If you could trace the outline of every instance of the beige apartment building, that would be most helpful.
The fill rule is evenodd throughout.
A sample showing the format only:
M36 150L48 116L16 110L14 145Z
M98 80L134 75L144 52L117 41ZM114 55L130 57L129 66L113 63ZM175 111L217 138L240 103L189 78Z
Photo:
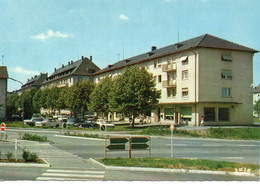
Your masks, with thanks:
M133 65L145 66L149 72L153 74L156 84L156 88L162 92L161 98L159 101L158 108L151 113L151 122L182 124L197 126L200 124L202 115L204 117L205 125L223 124L249 124L253 123L252 112L253 114L252 95L253 90L251 86L253 79L253 55L258 51L226 40L210 35L206 34L201 36L194 38L158 49L154 45L149 52L120 61L105 68L95 73L94 80L96 82L108 75L113 77L121 73L124 68Z
M7 82L8 76L7 67L5 66L0 66L0 121L6 119L7 116L6 115L7 109L6 111L7 103Z

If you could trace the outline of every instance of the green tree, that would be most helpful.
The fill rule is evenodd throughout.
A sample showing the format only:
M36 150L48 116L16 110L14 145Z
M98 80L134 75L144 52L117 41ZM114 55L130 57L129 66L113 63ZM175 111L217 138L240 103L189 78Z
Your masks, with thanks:
M255 112L258 116L259 118L260 114L260 100L259 100L255 103L254 107L254 110Z
M85 80L87 81L77 81L75 84L68 88L68 90L65 96L65 104L68 109L72 112L72 115L77 115L81 111L83 112L88 109L87 106L89 103L89 97L94 87L94 84L89 80Z
M159 99L161 95L161 92L156 90L155 85L152 74L151 74L143 67L139 68L138 66L132 66L134 67L127 68L122 74L117 76L113 84L112 92L109 95L109 104L112 111L119 112L123 113L128 116L132 116L132 127L134 127L134 120L137 115L141 114L146 113L151 110L156 108Z
M110 110L109 109L109 101L108 96L112 88L113 81L111 80L113 79L108 76L103 79L97 84L95 86L91 94L90 95L90 99L89 110L92 111L99 112L103 113L107 115Z
M22 93L20 97L19 95L19 101L18 99L19 105L19 107L23 109L24 114L24 118L31 118L33 114L33 113L38 112L37 108L34 108L32 101L34 96L37 91L36 87Z
M56 87L53 87L48 90L48 95L44 98L46 98L46 105L49 110L50 108L50 110L55 112L55 110L58 110L58 101L60 94L60 90L59 88L55 86Z
M8 95L7 98L7 117L11 117L11 116L19 113L18 109L19 107L18 101L16 100L19 100L19 95L15 94L11 94L13 95Z
M57 101L57 105L56 106L60 113L61 108L62 109L66 109L65 101L66 97L66 94L68 90L68 87L62 87L64 88L60 88L59 96Z

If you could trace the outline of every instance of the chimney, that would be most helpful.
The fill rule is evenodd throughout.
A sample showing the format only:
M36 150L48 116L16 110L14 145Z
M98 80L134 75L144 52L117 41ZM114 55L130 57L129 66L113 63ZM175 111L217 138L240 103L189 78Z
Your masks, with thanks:
M64 68L64 64L62 64L62 68Z
M157 47L156 46L152 46L151 51L153 51L157 49Z
M68 65L70 65L70 62L68 62Z
M90 62L92 62L92 56L90 56Z
M71 64L73 64L73 61L71 61Z
M55 73L56 72L56 68L54 68Z
M82 56L82 60L84 60L84 56Z

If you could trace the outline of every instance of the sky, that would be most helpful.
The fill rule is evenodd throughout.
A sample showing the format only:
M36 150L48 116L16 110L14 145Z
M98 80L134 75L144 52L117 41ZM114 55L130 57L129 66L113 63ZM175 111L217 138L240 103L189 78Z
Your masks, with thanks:
M152 46L159 48L172 44L185 40L207 33L260 51L260 25L260 16L259 12L260 6L260 0L0 0L0 65L7 66L10 77L26 83L28 78L44 73L53 74L54 68L58 68L72 60L75 61L83 57L93 56L93 62L102 69L120 60L150 51ZM254 86L260 85L260 53L255 53L254 58ZM20 88L22 84L8 79L8 91L12 91Z

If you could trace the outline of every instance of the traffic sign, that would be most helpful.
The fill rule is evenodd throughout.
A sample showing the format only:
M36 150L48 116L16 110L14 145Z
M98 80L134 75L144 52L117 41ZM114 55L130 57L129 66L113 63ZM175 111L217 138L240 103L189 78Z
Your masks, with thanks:
M125 144L111 144L106 147L107 148L110 150L125 150Z
M149 147L149 145L145 143L143 144L144 143L140 144L136 143L138 144L131 144L132 149L145 149Z
M174 129L174 124L171 124L170 129L172 132Z
M2 123L1 126L1 131L5 131L6 126L5 123Z
M132 137L131 139L131 143L145 143L149 141L149 139L145 137Z
M128 140L127 138L111 138L110 140L110 144L124 144L129 141Z

